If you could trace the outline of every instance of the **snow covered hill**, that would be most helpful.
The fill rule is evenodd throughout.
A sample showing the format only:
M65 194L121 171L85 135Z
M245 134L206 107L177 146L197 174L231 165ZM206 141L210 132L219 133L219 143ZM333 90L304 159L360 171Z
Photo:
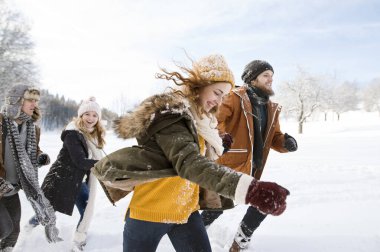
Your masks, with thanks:
M247 251L264 252L359 252L380 252L380 118L377 113L350 112L342 114L340 122L309 122L304 125L304 134L300 135L296 133L297 127L295 123L282 120L282 130L295 137L300 148L296 153L281 154L271 151L262 180L275 181L291 190L286 212L278 217L269 216L256 231L251 245ZM129 202L129 197L113 206L109 203L99 185L95 213L89 233L88 242L85 251L101 252L122 251L123 218ZM68 251L71 247L71 240L79 215L75 211L72 217L58 214L58 226L64 241L57 244L48 244L44 237L43 227L37 227L29 233L22 231L15 252L41 251ZM234 209L226 211L208 230L213 250L217 252L228 251L238 224L246 211L246 206L239 206ZM41 147L54 160L60 148L59 132L44 132L41 139ZM123 141L108 133L106 152L111 152L119 148L131 145L135 141ZM33 211L21 191L22 209L21 227L33 215ZM168 238L164 237L157 251L174 251ZM40 169L40 179L41 183L48 170L48 167Z

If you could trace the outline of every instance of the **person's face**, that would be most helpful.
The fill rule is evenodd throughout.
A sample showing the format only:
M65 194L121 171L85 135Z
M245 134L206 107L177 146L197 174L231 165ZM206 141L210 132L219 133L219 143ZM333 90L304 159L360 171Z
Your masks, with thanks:
M34 111L38 104L38 100L36 99L24 99L23 104L21 110L21 111L30 116L32 116L34 112Z
M222 101L223 96L227 94L228 94L232 87L230 83L226 82L217 82L217 83L203 87L200 91L199 96L199 100L200 104L205 112L208 112L215 107L220 105Z
M261 90L269 96L275 95L274 94L274 92L272 88L273 77L273 73L271 70L267 70L263 72L256 78L256 79L252 81L252 85L257 88Z
M94 111L87 111L89 112L85 112L82 116L82 118L84 125L87 129L91 129L95 126L98 121L99 118L97 113Z

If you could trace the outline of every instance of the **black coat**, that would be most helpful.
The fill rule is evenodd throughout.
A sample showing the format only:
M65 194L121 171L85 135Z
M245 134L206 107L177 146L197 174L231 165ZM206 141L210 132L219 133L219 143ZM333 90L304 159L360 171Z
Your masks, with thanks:
M64 130L61 135L61 139L63 142L63 146L59 153L56 161L52 165L42 184L42 189L47 199L48 199L55 210L68 215L72 215L72 214L76 199L79 193L81 185L85 175L89 174L90 170L98 160L88 159L88 148L83 134L76 130L70 130Z

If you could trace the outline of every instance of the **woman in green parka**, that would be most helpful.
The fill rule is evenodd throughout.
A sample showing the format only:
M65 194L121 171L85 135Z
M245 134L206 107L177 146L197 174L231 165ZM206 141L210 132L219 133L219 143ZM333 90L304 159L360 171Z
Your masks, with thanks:
M234 77L222 55L211 55L194 62L191 68L178 66L183 73L164 70L156 77L173 81L180 88L147 98L135 110L116 121L115 130L121 138L137 138L138 146L121 149L99 161L92 172L98 177L111 201L114 202L125 196L129 191L134 191L127 213L124 230L123 251L155 251L162 237L167 233L176 251L212 251L206 231L198 211L200 207L199 197L200 187L241 203L250 204L266 214L279 215L285 210L288 190L274 183L258 181L250 176L236 172L229 168L212 162L223 153L222 140L219 136L216 127L215 113L224 95L228 94L234 84ZM219 201L215 199L215 206Z

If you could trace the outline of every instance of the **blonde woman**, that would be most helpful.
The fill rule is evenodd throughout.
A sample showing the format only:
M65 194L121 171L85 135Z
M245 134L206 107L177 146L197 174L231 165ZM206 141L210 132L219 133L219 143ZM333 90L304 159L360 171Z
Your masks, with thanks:
M104 137L105 130L101 123L101 108L93 96L81 102L78 111L78 117L68 124L61 134L61 138L63 145L56 160L52 165L42 184L42 189L52 205L55 211L71 216L73 211L74 205L76 205L80 214L80 217L74 237L74 250L82 250L86 243L87 232L92 216L94 205L94 200L96 189L96 178L91 174L90 170L98 160L103 157L102 149L105 143ZM29 222L30 227L38 225L38 221L33 217Z
M155 251L162 237L167 234L176 251L211 251L210 243L199 212L199 186L243 203L249 203L270 214L279 215L285 210L285 202L288 192L285 188L273 183L257 181L249 176L216 164L211 160L222 154L224 149L216 127L215 113L224 95L228 94L234 84L234 77L222 55L211 55L194 62L192 68L179 66L184 73L164 71L156 77L173 81L179 88L166 93L155 95L143 101L139 107L116 122L116 131L122 138L136 138L139 145L117 151L96 164L93 172L103 183L112 202L122 198L130 191L134 191L127 213L125 222L123 248L124 252L131 251Z

